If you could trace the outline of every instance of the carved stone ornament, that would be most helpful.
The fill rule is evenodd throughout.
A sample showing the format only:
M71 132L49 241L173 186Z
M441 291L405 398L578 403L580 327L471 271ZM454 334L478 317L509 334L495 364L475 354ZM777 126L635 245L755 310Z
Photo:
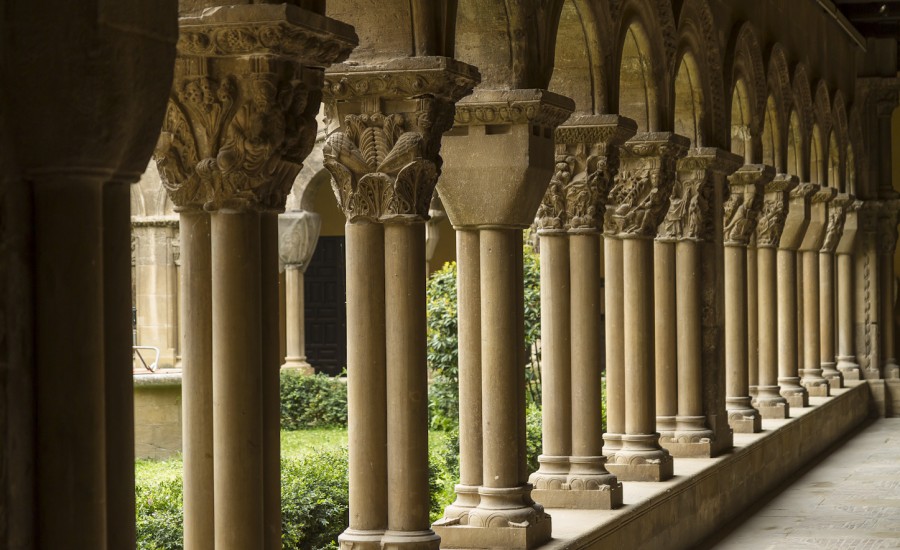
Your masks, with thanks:
M839 194L829 203L825 233L822 246L819 252L826 253L834 253L839 242L842 234L847 212L851 202L849 195L843 194Z
M884 201L885 205L878 220L878 250L880 254L889 255L893 257L897 243L898 237L898 214L896 201Z
M636 125L632 120L612 115L578 117L569 124L557 128L555 136L557 153L555 168L550 184L535 218L535 226L542 233L571 231L575 233L596 232L601 230L606 198L612 181L618 171L619 157L619 146L634 134Z
M198 17L184 17L179 21L180 33L177 47L179 55L209 57L265 54L288 57L294 61L321 68L346 60L358 42L355 32L350 26L289 4L253 4L249 5L221 6L204 10Z
M604 231L609 234L625 237L653 238L659 225L669 206L669 200L676 176L676 162L686 153L689 142L686 138L670 133L646 133L637 135L623 146L619 170L613 187L609 194L604 223Z
M477 93L470 99L457 105L454 122L457 126L500 124L529 124L550 129L555 129L569 118L572 111L571 100L543 90L531 90L531 98L524 94L530 90L484 90Z
M434 189L440 171L441 161L439 154L440 138L453 125L454 103L477 84L480 77L473 67L445 58L421 58L415 61L401 60L392 68L379 67L372 71L360 70L328 72L328 117L333 121L347 105L362 111L343 115L339 129L328 134L323 150L324 165L332 175L332 185L336 198L348 221L427 220ZM395 112L382 112L385 99L407 106Z
M765 184L771 177L771 167L767 171L760 170L755 166L748 166L729 176L729 195L725 202L723 209L723 241L726 246L748 246L756 228L763 204L763 192Z
M756 228L756 248L777 248L787 219L789 198L791 190L797 186L797 179L781 174L765 186L763 204Z

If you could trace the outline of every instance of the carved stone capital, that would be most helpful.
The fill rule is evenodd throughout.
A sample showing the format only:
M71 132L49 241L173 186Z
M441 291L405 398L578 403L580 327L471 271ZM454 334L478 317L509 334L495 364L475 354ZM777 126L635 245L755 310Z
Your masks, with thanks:
M790 192L799 184L797 178L786 174L778 174L765 186L762 210L756 227L756 248L778 248L788 213Z
M855 199L854 195L849 195L849 202L845 209L845 214L842 232L835 250L835 254L853 254L857 235L859 228L859 211L863 205L863 201Z
M322 16L288 5L263 5L257 4L206 9L200 16L183 18L173 87L155 155L163 184L177 209L251 209L280 211L303 162L315 144L316 122L323 82L323 66L347 56L357 40L351 28Z
M660 133L640 133L623 145L620 157L620 168L609 196L604 221L604 232L626 238L653 238L669 206L669 200L676 177L676 167L678 160L686 154L689 144L689 139L673 133L664 132Z
M479 90L466 101L456 106L454 126L514 125L527 124L551 132L549 137L553 137L552 132L571 116L572 110L569 99L543 90Z
M314 252L321 228L321 218L317 213L305 211L293 211L278 215L279 243L279 257L282 265L295 267L305 271Z
M723 241L725 246L748 246L752 236L756 229L763 203L763 195L766 184L770 182L774 176L774 172L771 167L763 165L745 165L729 176L729 192L723 208Z
M329 130L323 150L325 166L332 175L332 185L339 205L349 221L426 220L441 165L439 153L442 134L452 127L455 103L474 88L481 78L475 68L449 58L425 57L401 60L377 67L339 66L327 72L325 89L326 109Z
M847 194L837 194L828 204L826 227L822 245L820 249L820 253L834 253L841 238L846 218L847 211L852 202L851 196Z
M830 203L837 194L837 190L833 188L816 185L816 190L810 195L810 212L809 221L807 228L800 245L799 250L808 251L819 251L822 247L826 232L828 221L828 208Z
M803 238L810 220L810 206L811 196L818 190L818 186L810 183L800 183L790 191L789 199L788 212L779 245L779 249L798 250Z
M636 133L636 123L630 119L614 115L579 116L556 129L556 156L555 169L548 188L535 219L535 225L540 233L567 232L580 233L601 231L606 199L611 183L618 170L619 158L619 146Z
M738 156L717 148L696 148L688 151L688 155L678 161L676 171L676 178L670 198L670 204L667 212L659 227L657 240L666 241L688 240L693 241L707 241L712 239L713 227L712 213L716 185L741 165L742 159Z
M888 255L892 258L894 254L898 238L898 201L892 200L890 201L883 201L883 206L878 221L878 250L880 254Z

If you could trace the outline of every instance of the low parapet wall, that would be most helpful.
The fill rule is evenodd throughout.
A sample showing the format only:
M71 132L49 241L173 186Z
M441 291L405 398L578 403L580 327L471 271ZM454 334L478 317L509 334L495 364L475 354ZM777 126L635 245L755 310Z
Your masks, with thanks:
M180 371L169 372L159 371L155 373L139 374L134 375L135 446L135 458L148 458L163 459L182 452L182 420L181 393L182 377Z
M690 548L714 534L768 493L793 479L795 473L863 422L870 416L871 396L867 383L858 383L853 387L834 391L834 397L810 399L812 407L791 410L792 418L784 420L763 420L764 431L759 434L735 434L735 448L730 452L714 459L675 459L675 478L666 482L649 483L629 482L624 485L625 507L612 511L549 509L553 524L553 540L541 548L550 549L602 548L627 549L668 549Z

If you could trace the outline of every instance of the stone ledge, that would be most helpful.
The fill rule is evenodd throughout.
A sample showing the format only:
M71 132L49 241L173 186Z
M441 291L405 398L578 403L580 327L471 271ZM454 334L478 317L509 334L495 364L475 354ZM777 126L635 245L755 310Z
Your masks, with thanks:
M553 539L541 549L609 548L649 549L658 548L674 549L691 547L717 531L866 419L870 413L871 394L866 383L859 384L835 391L833 397L810 397L811 407L791 409L794 419L764 419L762 434L734 434L735 446L731 452L712 459L675 459L675 478L665 482L632 482L624 484L624 507L613 511L546 509L553 518Z
M168 369L159 371L152 373L133 374L133 378L135 389L158 386L182 386L182 371L179 369L173 369L169 372Z

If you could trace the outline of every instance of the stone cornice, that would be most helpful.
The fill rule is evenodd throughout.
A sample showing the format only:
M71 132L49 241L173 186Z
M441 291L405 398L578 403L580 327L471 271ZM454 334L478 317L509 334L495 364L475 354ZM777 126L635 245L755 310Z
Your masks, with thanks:
M353 27L330 18L287 4L253 4L247 5L220 6L206 9L198 16L180 18L180 33L177 47L179 55L208 57L219 56L270 55L288 57L297 62L311 66L323 67L346 60L359 42Z
M620 146L637 133L637 126L636 122L628 118L613 114L608 115L576 115L572 116L555 130L555 140L557 145L562 144L574 145L579 144Z
M548 128L555 129L569 118L575 107L574 102L569 98L542 89L517 89L513 90L477 90L470 96L457 103L454 124L459 126L505 124L532 124Z
M166 227L179 228L179 218L176 214L175 216L131 216L131 224L133 228L146 227Z
M445 99L454 103L470 93L480 81L480 74L475 67L447 57L417 57L393 60L388 63L375 66L363 66L347 64L340 64L329 68L326 72L323 93L328 100L343 101L377 97L383 100L406 99L427 96Z
M785 174L779 174L765 186L763 207L759 218L756 230L756 248L774 248L778 247L785 224L788 212L790 192L799 184L796 177Z

